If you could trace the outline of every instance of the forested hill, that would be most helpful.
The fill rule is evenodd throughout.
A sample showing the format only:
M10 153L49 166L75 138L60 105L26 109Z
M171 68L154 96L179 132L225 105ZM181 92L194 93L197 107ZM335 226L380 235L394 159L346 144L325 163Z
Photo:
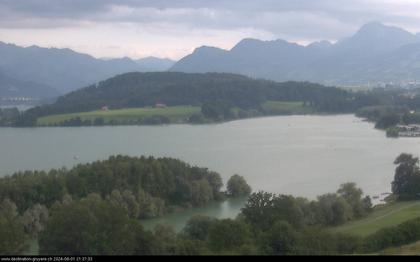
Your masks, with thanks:
M277 83L272 81L252 79L241 75L218 73L193 74L174 72L165 72L143 73L134 72L120 75L60 97L53 105L38 107L28 111L23 117L20 122L30 126L37 117L48 115L90 111L99 109L106 106L110 109L153 106L157 103L162 103L169 106L182 105L192 105L201 106L206 103L221 103L225 106L249 109L257 109L265 101L299 101L306 102L321 111L330 112L347 112L355 109L354 94L337 88L304 82L291 82Z

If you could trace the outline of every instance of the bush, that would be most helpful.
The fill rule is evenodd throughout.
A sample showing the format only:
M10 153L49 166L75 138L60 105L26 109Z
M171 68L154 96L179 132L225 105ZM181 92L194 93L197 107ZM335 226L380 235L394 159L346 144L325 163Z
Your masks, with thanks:
M244 196L248 196L252 191L251 187L249 186L244 178L244 177L235 174L228 180L227 185L227 192L229 196L235 197Z

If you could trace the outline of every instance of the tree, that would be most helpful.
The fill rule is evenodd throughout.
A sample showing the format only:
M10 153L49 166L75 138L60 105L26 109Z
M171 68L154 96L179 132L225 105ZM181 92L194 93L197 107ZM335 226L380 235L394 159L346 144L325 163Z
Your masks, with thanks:
M39 240L40 250L40 254L49 255L131 255L136 253L138 235L143 234L142 227L134 220L130 220L124 210L102 199L97 195L91 195L86 198L79 201L75 201L67 206L60 206L53 210L50 218L44 230L40 234Z
M419 159L416 157L414 157L410 154L404 154L399 155L394 162L395 165L397 165L395 172L394 179L392 183L392 192L397 195L399 199L416 199L420 198L420 178Z
M380 117L375 126L377 128L384 129L397 125L400 121L400 116L397 114L391 113L393 114L388 114L384 116Z
M171 226L162 224L159 224L155 226L154 231L154 237L156 240L159 246L158 253L160 255L175 255L177 251L177 235L173 228Z
M5 198L0 204L0 255L21 255L23 251L27 249L26 241L27 239L24 231L24 227L18 214L16 205L11 201Z
M49 216L49 212L46 206L38 204L36 204L31 208L25 211L22 217L22 220L27 234L34 238L38 236L39 232L43 230L45 225L48 220Z
M139 218L151 218L161 216L165 211L165 204L163 200L159 198L152 197L151 195L146 192L140 189L137 198L137 199L139 206Z
M294 228L288 223L284 221L279 221L274 224L270 230L266 232L263 238L262 245L263 243L262 249L269 255L286 255L291 254L296 247L298 240L298 234Z
M332 225L339 225L345 223L353 218L353 212L351 207L349 203L342 197L335 194L323 194L325 195L318 196L318 200L315 204L315 211L317 218L319 224L331 226Z
M138 218L139 212L140 212L140 208L135 196L134 195L130 190L124 190L122 193L118 190L113 190L108 198L111 203L125 210L125 211L129 216L131 218Z
M202 206L207 203L211 200L214 199L213 195L213 191L208 181L204 179L197 181L193 181L191 184L191 203L195 206Z
M183 230L183 234L184 233L190 238L197 240L204 241L208 240L209 232L209 231L211 227L216 221L216 219L210 217L198 215L196 215L189 219L186 224Z
M238 250L242 247L246 245L252 244L252 237L251 230L249 225L241 221L229 219L222 219L224 220L219 220L210 228L209 237L209 245L212 250L224 254L229 254L233 253Z
M227 185L227 191L228 195L233 196L231 197L248 196L252 192L251 188L247 183L244 177L235 174L228 180Z
M260 191L250 195L245 206L241 209L241 213L244 217L247 222L254 226L257 226L262 228L266 228L270 226L273 219L270 215L273 205L273 200L276 196L274 194L262 191Z
M337 194L347 201L347 202L352 208L354 217L356 218L360 218L370 211L371 207L371 202L369 206L369 199L371 198L366 198L362 199L363 193L363 191L359 188L357 188L355 183L346 183L339 186L341 187L337 190Z
M291 196L283 195L277 195L261 191L256 193L251 194L244 208L242 208L241 212L244 216L245 220L254 226L263 230L269 230L274 223L281 220L286 221L295 226L303 226L305 219L304 208L305 202L299 200Z

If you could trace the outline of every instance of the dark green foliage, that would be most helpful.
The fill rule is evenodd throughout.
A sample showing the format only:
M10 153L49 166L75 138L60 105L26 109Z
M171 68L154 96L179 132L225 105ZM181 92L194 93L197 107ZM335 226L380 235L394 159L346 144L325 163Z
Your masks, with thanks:
M367 237L364 241L364 246L365 252L373 252L385 249L391 247L396 247L404 245L415 242L420 240L420 219L418 218L411 220L407 221L397 226L382 229Z
M363 192L359 187L358 189L355 183L346 183L341 185L339 189L337 191L338 195L340 196L351 206L354 219L355 218L359 218L363 217L368 213L370 212L372 208L372 204L370 200L369 195L362 199L363 193Z
M192 167L178 160L167 158L139 157L114 156L104 161L99 161L88 164L79 165L70 170L63 169L46 172L29 171L8 176L0 179L0 199L8 198L15 202L20 212L22 212L38 203L50 207L56 202L62 200L65 194L69 194L74 199L80 199L91 193L98 193L104 198L110 196L119 205L130 211L133 218L137 213L140 218L154 217L161 215L172 206L188 207L193 206L201 206L213 200L218 200L222 198L221 188L223 184L219 174L211 172L204 168ZM134 210L139 206L139 212Z
M351 254L360 254L361 252L362 239L356 236L346 235L342 234L332 233L325 229L317 227L308 227L298 231L298 235L297 242L293 250L293 254L298 255L328 255Z
M420 175L419 160L417 157L413 157L412 155L404 153L398 156L394 162L397 166L395 171L395 175L392 184L392 192L397 195L399 199L403 199L407 200L412 199L420 199Z
M21 218L19 216L16 205L8 199L3 199L0 203L0 255L18 255L27 249L26 242L27 237L24 231L24 225Z
M172 121L167 117L165 116L152 116L142 119L139 123L139 124L152 125L168 124Z
M61 97L53 104L34 108L27 111L16 121L15 125L24 126L35 125L37 117L56 114L82 112L96 110L106 105L113 109L152 106L159 101L171 106L182 105L201 105L203 116L214 121L218 121L235 118L242 118L248 115L255 115L254 111L260 111L260 105L267 101L304 101L320 111L325 112L351 112L360 107L366 105L367 99L362 99L366 94L353 94L341 89L330 87L325 87L317 84L293 82L277 83L270 81L253 79L239 75L218 73L196 74L191 74L172 72L163 72L159 73L128 73L111 78L100 83L70 93ZM77 118L62 124L77 126L84 123ZM158 119L154 117L146 120L146 123L165 123L166 119ZM235 116L231 108L241 108L240 115Z
M278 196L274 194L259 191L259 192L251 194L245 206L241 212L244 216L246 221L247 221L254 226L265 230L271 227L275 221L282 220L286 221L291 224L297 226L303 225L304 221L304 212L302 203L291 196L281 195Z
M248 196L252 192L251 188L243 177L236 174L235 174L228 180L227 185L227 191L228 195L233 196L231 197Z
M386 115L379 118L375 125L376 128L382 129L386 129L390 127L394 126L400 123L401 121L401 116L397 114L388 114L390 115Z
M143 247L138 251L137 240L145 233L137 220L130 220L123 209L101 199L100 195L90 195L86 199L53 209L51 217L44 231L42 231L39 238L40 254L47 255L132 255L143 250L146 254L148 248Z
M315 206L315 215L317 223L321 225L331 225L333 226L343 224L353 219L353 210L351 204L342 197L335 194L326 194L318 197L318 201L313 203Z
M363 107L357 110L356 115L360 117L366 118L372 121L376 122L382 118L392 115L400 115L405 114L408 112L408 108L403 106L382 105L378 105L376 106L371 106Z
M105 124L104 119L102 118L95 118L93 124L93 125L97 126L101 126Z
M409 110L407 106L402 106L405 102L401 101L400 100L401 104L397 103L394 107L394 105L389 105L371 106L360 108L356 113L357 116L365 118L371 121L375 122L375 127L381 129L387 129L391 128L400 123L403 122L403 115L407 114Z
M222 254L234 254L242 248L246 248L246 246L252 244L252 240L251 227L247 224L239 220L223 219L224 220L219 220L212 224L209 231L209 238L208 242L211 249L216 252Z
M232 110L231 111L232 106L229 102L217 101L215 102L207 102L202 105L201 110L202 115L207 118L216 121L221 121L225 119L230 119L234 118Z
M282 195L277 195L265 192L259 192L251 194L242 212L244 219L252 225L263 230L267 230L277 221L284 221L295 227L310 226L316 225L321 226L332 226L342 224L353 219L364 217L370 212L372 207L369 196L362 198L363 192L353 183L347 183L342 185L336 194L325 194L318 197L317 201L309 201L305 199Z
M183 233L187 235L191 239L203 241L207 241L209 236L209 232L210 228L214 225L217 220L213 218L205 216L203 216L197 215L199 216L194 216L188 220L183 230Z
M206 123L207 121L203 114L201 113L197 113L199 114L194 114L189 117L188 122L194 124L199 124Z
M294 253L298 250L295 250L299 240L299 235L297 231L288 223L280 220L276 222L268 231L263 234L261 243L260 244L261 248L265 254L280 255L289 255Z

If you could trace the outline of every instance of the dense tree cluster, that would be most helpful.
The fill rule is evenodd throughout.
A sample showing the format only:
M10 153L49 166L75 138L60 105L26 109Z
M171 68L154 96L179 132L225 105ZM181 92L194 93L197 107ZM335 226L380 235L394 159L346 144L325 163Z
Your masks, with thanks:
M115 156L105 160L77 166L69 170L64 169L47 172L32 172L20 173L0 179L0 255L22 254L27 247L28 239L39 239L40 254L49 255L224 255L301 255L352 254L380 251L385 248L409 243L420 239L420 224L418 218L394 227L382 229L365 238L332 232L329 228L366 216L372 209L370 198L364 196L362 190L353 183L342 184L336 192L322 195L314 200L265 192L252 193L236 219L217 219L204 216L192 217L181 232L176 233L171 227L160 225L153 230L146 230L141 226L139 218L152 217L169 211L176 206L199 206L223 197L221 180L219 175L202 168L192 167L176 159ZM401 199L417 198L420 178L418 159L409 154L402 154L394 161L397 166L395 179L392 185L394 193ZM249 186L241 176L235 174L228 182L226 195L235 196L247 195L251 192Z
M242 118L252 113L251 109L262 113L261 104L267 101L303 101L320 111L337 113L344 112L351 112L363 105L371 105L365 94L352 93L341 89L304 82L288 82L280 83L264 80L258 80L239 75L219 73L193 74L170 72L162 72L158 73L129 73L117 76L97 84L70 93L61 97L52 105L36 107L25 112L15 124L23 126L35 125L37 117L55 114L70 113L97 110L105 105L112 109L152 106L159 101L171 106L182 105L195 105L202 106L202 115L211 120L220 120L236 118L241 118L241 116L233 116L232 107L241 109ZM66 124L83 124L84 121Z
M394 179L392 183L392 191L394 195L398 196L398 198L403 200L420 199L420 174L419 159L409 154L404 153L397 157L394 163L398 167L396 167Z
M147 254L147 250L141 250L142 246L146 244L146 241L153 241L148 236L150 233L144 231L138 220L131 219L128 213L117 203L103 200L99 194L94 193L81 200L55 206L51 208L51 217L48 222L45 230L41 232L39 239L40 250L40 254L57 255L114 255L123 254L127 255L142 254Z
M363 217L371 211L372 205L369 196L363 197L362 191L353 183L342 184L337 193L331 194L326 194L319 196L314 202L303 198L296 198L292 196L282 195L277 195L265 192L258 192L251 195L242 211L245 220L257 227L265 230L270 228L276 221L284 221L296 227L309 226L333 226L342 224L351 220Z
M104 199L98 194L90 194L86 197L79 200L59 203L51 207L51 216L47 223L45 228L40 234L40 252L47 255L56 254L77 254L112 255L116 254L131 255L204 255L212 254L235 255L253 255L257 254L274 255L307 254L330 254L353 253L360 249L362 241L356 237L331 233L322 226L306 224L309 219L298 217L309 215L302 212L297 212L293 209L299 207L302 200L297 198L278 199L275 207L262 211L260 206L255 207L250 205L259 196L267 196L268 193L255 193L237 219L216 219L204 216L196 216L191 218L180 233L175 233L170 227L158 225L153 231L147 231L143 229L137 220L133 219L128 206L121 195L115 193L110 197ZM262 213L262 216L268 216L269 220L259 221L251 221L249 217L260 218L257 213ZM128 195L126 199L133 199ZM291 219L298 219L298 223ZM132 210L138 210L135 206Z
M392 128L399 124L420 124L420 115L418 112L420 109L420 89L412 89L408 90L402 89L378 90L374 89L374 90L365 95L370 96L377 97L376 102L372 101L371 102L370 106L365 106L361 107L356 111L356 115L367 119L370 121L375 122L375 127L381 129L389 129L391 132L391 137L393 132Z
M123 208L130 209L138 206L139 212L134 212L135 217L144 218L158 216L167 211L179 207L201 206L211 201L220 199L225 195L220 191L223 185L220 175L205 168L193 167L179 160L166 158L114 156L104 161L99 161L88 164L81 164L69 170L65 169L53 170L48 172L40 171L29 171L17 173L0 179L0 199L9 199L17 205L19 211L23 212L37 204L44 205L50 207L55 203L63 199L67 195L73 199L79 199L85 197L91 193L97 193L104 198L109 198L113 201L120 203Z
M202 206L212 201L224 199L226 193L221 191L223 184L220 175L205 168L194 167L176 159L147 157L113 156L106 160L79 165L69 170L64 168L59 170L18 172L13 175L0 178L0 254L20 254L26 247L27 239L36 239L39 235L42 243L51 240L53 244L46 245L42 252L58 254L60 250L77 250L78 254L116 254L120 252L127 254L141 251L125 250L120 246L112 248L105 242L100 246L104 239L84 238L87 234L109 236L115 233L117 239L129 233L139 237L136 232L142 232L137 219L156 217L175 210L197 206ZM115 229L101 224L101 220L116 227L130 224L134 228L125 228L120 232L111 232ZM67 244L59 240L57 236L68 230L66 241L72 240L67 249L61 249ZM77 224L81 226L80 231L87 230L85 235L79 235L79 231L73 231ZM65 219L66 225L62 224L60 219ZM120 238L119 244L126 246ZM83 237L79 242L76 237Z
M26 243L27 236L24 231L24 225L22 219L18 214L16 205L8 199L3 199L0 203L0 255L15 255L20 254L27 248Z

